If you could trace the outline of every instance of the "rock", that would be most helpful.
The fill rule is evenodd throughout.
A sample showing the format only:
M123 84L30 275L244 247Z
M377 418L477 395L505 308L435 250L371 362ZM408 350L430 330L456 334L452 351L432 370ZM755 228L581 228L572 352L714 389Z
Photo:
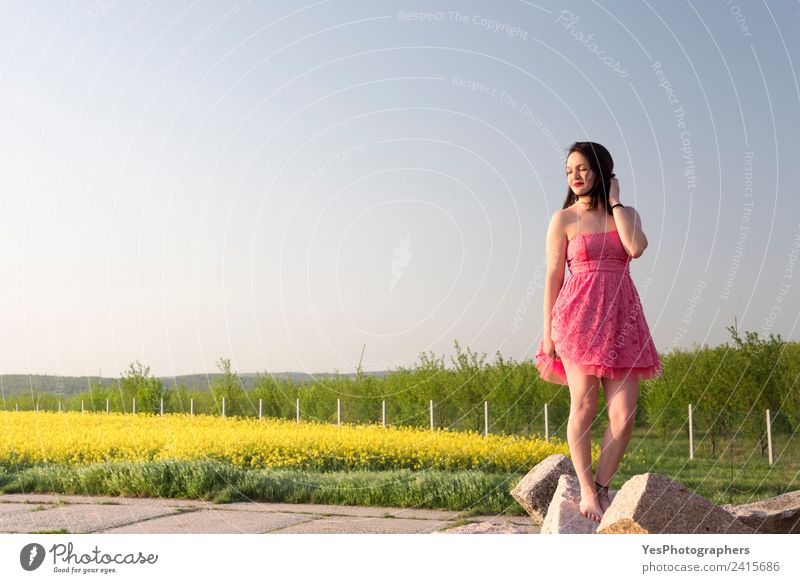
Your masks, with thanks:
M437 531L438 534L526 534L527 530L520 526L507 521L496 521L492 520L482 522L466 524L461 526L448 529L441 531Z
M800 490L795 490L781 495L747 504L737 505L727 504L720 506L729 512L739 520L760 533L775 534L800 534Z
M562 474L559 479L557 488L550 504L540 532L542 534L594 534L600 523L585 517L580 512L580 484L576 475ZM613 504L617 491L609 489L609 499Z
M653 473L646 473L632 477L620 489L613 504L607 509L596 531L599 534L627 533L640 534L654 533L659 534L755 534L755 530L736 518L729 512L705 498L689 491L686 487L667 476Z
M563 474L567 474L577 478L572 462L568 457L562 454L555 454L547 457L529 471L524 478L517 483L510 493L520 504L532 518L535 525L542 525L554 494L559 483L559 477Z
M541 529L541 534L593 534L597 527L598 523L583 516L579 511L580 485L577 476L562 474L559 478L557 487L550 504Z

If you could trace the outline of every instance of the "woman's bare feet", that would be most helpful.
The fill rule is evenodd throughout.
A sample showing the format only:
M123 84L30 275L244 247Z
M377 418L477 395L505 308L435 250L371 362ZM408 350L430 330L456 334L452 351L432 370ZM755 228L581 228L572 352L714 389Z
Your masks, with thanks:
M581 498L579 508L582 515L599 523L604 512L599 503L597 493L591 490L587 491L581 490Z

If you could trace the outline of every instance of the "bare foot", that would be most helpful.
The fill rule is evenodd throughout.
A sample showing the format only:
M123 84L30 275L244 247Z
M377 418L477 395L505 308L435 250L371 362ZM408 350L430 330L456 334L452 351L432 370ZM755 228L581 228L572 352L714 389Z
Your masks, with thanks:
M585 491L581 490L581 498L579 508L582 515L599 523L604 512L599 503L597 494L593 491Z

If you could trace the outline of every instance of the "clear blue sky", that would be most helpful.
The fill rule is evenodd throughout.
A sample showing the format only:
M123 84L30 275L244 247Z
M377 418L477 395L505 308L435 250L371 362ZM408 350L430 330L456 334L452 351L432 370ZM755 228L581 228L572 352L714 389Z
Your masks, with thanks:
M577 139L601 142L614 155L622 202L638 208L650 246L631 268L658 350L729 340L726 328L737 315L739 327L798 340L800 222L798 144L798 2L501 2L135 2L118 0L6 2L0 8L0 149L3 292L0 372L116 376L137 358L160 376L213 371L218 356L230 357L236 371L353 371L365 343L364 370L412 366L421 351L453 355L453 341L488 354L531 359L541 338L545 228L565 197L564 150Z

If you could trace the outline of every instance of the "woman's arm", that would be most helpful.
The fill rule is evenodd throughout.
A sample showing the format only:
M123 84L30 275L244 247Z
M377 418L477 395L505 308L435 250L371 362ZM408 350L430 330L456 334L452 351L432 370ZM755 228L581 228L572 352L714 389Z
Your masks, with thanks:
M611 207L615 207L612 211L619 236L622 243L632 258L637 258L641 256L648 245L648 241L641 228L641 220L637 211L632 207L615 206L620 202L619 197L620 188L618 179L612 173L608 202Z
M547 264L545 281L543 331L544 338L550 339L551 327L552 309L562 287L564 279L567 243L565 231L562 221L562 215L560 211L553 215L549 223L546 241L546 260Z
M637 258L641 256L648 245L648 241L641 228L641 220L637 211L632 207L616 207L613 211L614 218L621 241L624 246L632 258Z

